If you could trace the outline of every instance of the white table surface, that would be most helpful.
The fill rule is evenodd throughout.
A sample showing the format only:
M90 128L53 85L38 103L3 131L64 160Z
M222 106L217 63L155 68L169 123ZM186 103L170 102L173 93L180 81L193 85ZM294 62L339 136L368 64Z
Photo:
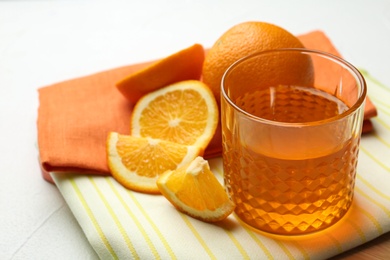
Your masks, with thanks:
M318 29L323 30L346 59L358 67L364 68L385 85L390 86L390 0L366 0L344 1L330 0L312 1L308 0L288 1L276 0L230 1L190 0L96 1L0 0L0 235L0 259L93 259L97 258L69 209L55 186L44 181L41 177L38 159L36 122L38 103L37 88L53 83L121 66L162 57L198 42L208 48L226 30L237 23L250 20L266 21L279 25L295 34L301 34Z

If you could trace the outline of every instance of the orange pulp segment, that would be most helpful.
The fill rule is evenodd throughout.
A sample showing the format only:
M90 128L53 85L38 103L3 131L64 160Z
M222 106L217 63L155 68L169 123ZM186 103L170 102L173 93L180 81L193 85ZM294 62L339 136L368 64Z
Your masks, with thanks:
M168 170L173 170L186 164L192 161L200 152L199 148L192 146L187 146L162 140L129 136L111 132L108 136L106 145L108 165L113 177L126 188L137 191L147 193L156 194L160 193L156 183L157 178L163 173Z
M234 203L229 199L225 190L211 171L208 162L201 157L199 155L195 160L175 170L167 171L158 178L157 185L163 195L179 210L193 217L206 222L215 222L225 219L234 209Z
M188 80L179 82L147 94L138 101L133 111L131 121L131 134L134 136L147 137L165 140L182 144L198 146L203 150L206 148L213 136L217 127L219 118L217 104L211 91L206 85L199 81L195 80Z

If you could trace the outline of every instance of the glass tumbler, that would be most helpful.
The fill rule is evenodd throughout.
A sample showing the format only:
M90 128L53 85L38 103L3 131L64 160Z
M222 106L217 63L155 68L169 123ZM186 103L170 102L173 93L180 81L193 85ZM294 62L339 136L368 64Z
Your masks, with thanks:
M366 92L366 85L363 77L355 67L343 59L327 53L305 49L280 49L256 53L238 60L227 69L221 81L221 114L223 149L224 182L229 195L236 205L235 213L242 221L255 229L275 234L288 235L304 234L321 230L334 224L345 215L352 203Z

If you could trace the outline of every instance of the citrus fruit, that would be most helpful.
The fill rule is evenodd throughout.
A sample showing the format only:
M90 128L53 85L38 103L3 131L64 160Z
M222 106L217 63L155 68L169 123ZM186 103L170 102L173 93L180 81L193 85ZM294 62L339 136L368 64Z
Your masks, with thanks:
M201 82L196 80L189 80L175 83L150 93L142 97L137 103L133 110L131 121L131 134L134 136L147 137L165 140L182 144L198 146L203 150L206 148L214 134L218 123L218 109L217 104L213 95L209 88Z
M157 181L157 185L163 195L179 210L195 218L208 222L215 222L225 219L234 209L235 205L228 197L227 193L211 171L208 162L201 157L196 157L196 159L189 163L175 170L166 172L159 177Z
M202 70L203 82L210 87L214 94L218 103L220 102L220 94L221 80L224 73L231 64L239 59L251 54L262 51L281 48L302 48L304 47L300 40L289 32L278 26L264 22L250 21L235 25L224 33L213 45L208 52L205 58ZM293 74L288 72L284 75L279 75L283 77Z
M160 193L156 183L158 176L168 170L173 170L191 161L198 156L200 151L198 147L192 146L187 146L167 141L149 138L143 138L126 135L122 135L111 131L108 136L106 145L108 165L113 177L126 188L136 191L155 194Z
M193 45L180 51L153 63L149 66L130 75L118 82L116 84L117 89L130 101L134 103L142 96L150 92L165 86L179 81L188 80L196 80L200 78L204 56L204 49L202 45L198 44Z

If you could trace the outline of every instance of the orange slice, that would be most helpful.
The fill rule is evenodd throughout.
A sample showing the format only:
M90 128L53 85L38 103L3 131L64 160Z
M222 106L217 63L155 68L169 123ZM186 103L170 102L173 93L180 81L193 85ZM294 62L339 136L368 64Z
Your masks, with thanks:
M165 140L182 144L198 146L203 150L206 148L214 134L218 124L218 108L214 97L211 91L206 85L199 81L195 80L189 80L176 83L155 91L146 95L139 100L133 110L131 121L131 132L132 136L148 137Z
M149 138L142 138L125 135L121 135L112 131L108 136L106 145L108 165L113 177L126 188L140 192L156 194L160 193L156 183L157 178L163 173L168 170L173 170L186 164L192 161L200 152L199 148L192 146L186 146L166 141Z
M195 44L189 47L171 55L153 63L149 66L132 74L120 81L116 83L117 89L130 101L134 103L142 96L148 93L173 83L185 80L196 80L200 79L204 59L205 55L203 46L199 44Z
M222 220L232 213L235 207L233 202L229 199L227 194L223 187L211 171L208 162L201 157L197 157L195 160L175 170L166 172L159 177L157 181L157 185L163 195L179 210L197 219L208 222L214 222Z

